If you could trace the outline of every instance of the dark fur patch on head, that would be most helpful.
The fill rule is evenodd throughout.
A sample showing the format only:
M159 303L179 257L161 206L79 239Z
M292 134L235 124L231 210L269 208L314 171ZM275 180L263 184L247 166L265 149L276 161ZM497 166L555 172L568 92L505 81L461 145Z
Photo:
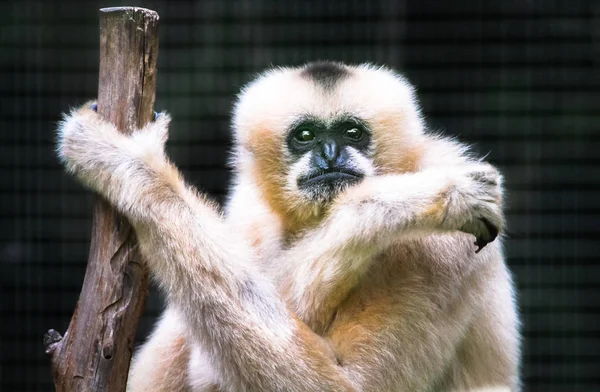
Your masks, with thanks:
M341 80L349 76L349 71L343 64L330 61L318 61L307 64L304 68L301 74L304 78L311 79L325 89L332 89Z

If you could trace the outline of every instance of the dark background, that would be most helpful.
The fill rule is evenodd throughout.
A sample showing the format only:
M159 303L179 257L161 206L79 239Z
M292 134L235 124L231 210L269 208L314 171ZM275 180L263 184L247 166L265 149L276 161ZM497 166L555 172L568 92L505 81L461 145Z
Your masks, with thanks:
M401 70L416 84L429 124L474 145L476 150L502 169L506 176L510 238L506 243L506 253L518 287L523 323L524 348L523 375L527 391L600 391L600 264L598 253L600 178L600 84L597 65L600 59L600 3L589 0L421 1L398 0L333 2L317 1L142 1L129 3L157 10L161 18L157 110L169 110L174 117L168 151L190 180L209 193L222 196L230 175L224 167L229 142L228 124L233 94L257 72L270 65L296 65L315 58L387 64ZM48 362L40 340L47 329L66 330L82 283L90 237L92 196L61 171L53 152L53 133L59 114L96 96L98 72L98 7L125 4L119 2L73 1L19 1L0 4L0 391L52 390ZM138 337L144 338L162 305L155 291L150 299Z

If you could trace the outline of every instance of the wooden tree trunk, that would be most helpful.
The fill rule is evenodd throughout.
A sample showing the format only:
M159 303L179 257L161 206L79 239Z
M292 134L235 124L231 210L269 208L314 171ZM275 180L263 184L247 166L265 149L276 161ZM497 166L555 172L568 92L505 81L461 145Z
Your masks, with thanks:
M49 330L44 337L45 350L51 357L53 375L56 391L105 391L116 392L125 390L136 330L146 299L148 288L148 271L137 250L135 234L126 220L101 198L97 197L94 210L91 243L88 263L81 293L68 329L63 338L57 331ZM100 62L98 104L98 113L116 125L120 131L128 133L152 120L156 81L156 63L158 51L158 13L147 9L130 7L100 9Z

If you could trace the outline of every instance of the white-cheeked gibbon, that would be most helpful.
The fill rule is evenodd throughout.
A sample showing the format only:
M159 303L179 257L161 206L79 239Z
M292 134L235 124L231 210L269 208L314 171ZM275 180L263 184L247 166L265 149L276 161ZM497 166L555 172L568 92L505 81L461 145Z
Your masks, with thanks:
M128 391L434 391L519 390L519 330L512 280L505 264L500 237L504 226L502 207L502 178L496 168L473 157L459 142L427 132L412 86L405 78L385 67L318 62L295 68L274 68L263 73L241 91L233 112L233 183L224 211L185 182L164 151L170 117L165 113L130 137L120 133L87 105L66 116L59 126L57 152L67 171L105 198L130 221L137 234L142 254L166 298L167 307L153 334L134 357L128 383Z

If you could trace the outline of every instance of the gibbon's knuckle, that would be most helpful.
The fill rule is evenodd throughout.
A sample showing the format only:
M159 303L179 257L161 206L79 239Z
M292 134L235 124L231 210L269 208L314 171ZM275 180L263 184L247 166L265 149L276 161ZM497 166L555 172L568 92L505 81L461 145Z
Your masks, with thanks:
M473 181L478 185L482 186L491 185L497 185L496 175L492 172L486 171L473 171L475 172L471 172L469 176L470 176Z
M490 185L498 185L500 175L497 169L491 165L486 163L480 163L469 167L467 175L472 181L481 186Z
M472 180L476 182L480 182L484 176L485 175L483 171L479 170L473 170L468 173L468 177Z

